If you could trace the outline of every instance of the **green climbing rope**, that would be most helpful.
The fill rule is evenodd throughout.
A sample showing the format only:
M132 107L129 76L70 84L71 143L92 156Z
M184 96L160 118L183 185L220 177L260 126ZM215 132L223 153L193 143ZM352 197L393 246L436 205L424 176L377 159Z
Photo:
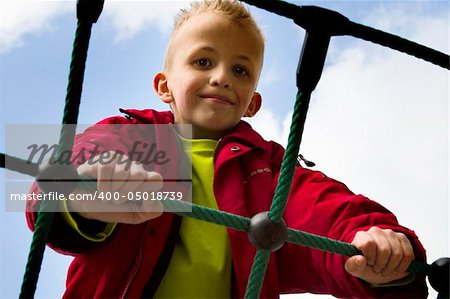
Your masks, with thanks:
M248 218L225 212L219 210L215 210L210 208L188 203L183 201L165 201L164 204L166 209L170 211L176 211L190 209L193 211L187 212L172 212L182 216L188 216L192 218L226 226L240 231L248 231L249 227L250 219Z
M266 270L270 257L271 251L266 249L259 249L256 253L253 263L249 279L248 280L246 292L245 299L259 298L260 293L263 283Z
M299 90L296 97L293 114L288 143L282 164L279 180L276 189L273 201L270 208L269 214L269 218L273 221L278 223L282 218L286 206L292 180L295 168L304 126L304 122L306 118L306 111L308 110L310 94L305 95Z
M213 209L182 201L164 201L163 204L171 210L181 210L192 209L192 212L173 212L176 214L193 218L200 220L222 225L241 231L248 231L250 219L248 218ZM337 240L314 234L290 228L288 228L288 237L287 242L302 246L349 257L361 254L361 251L351 244ZM413 261L408 269L409 272L414 273L426 274L428 270L428 264L417 261Z
M33 298L35 293L43 258L46 244L53 220L54 213L43 212L39 212L37 218L35 226L35 231L33 235L23 280L20 293L19 298ZM41 210L44 211L48 208L48 205L52 205L53 201L48 201L42 200Z
M57 157L63 152L72 150L75 126L65 124L76 124L78 116L84 71L92 24L98 19L104 1L80 1L79 11L89 14L83 21L79 21L75 38L66 101ZM297 94L286 152L282 163L280 175L274 198L269 213L269 218L276 223L280 222L286 207L295 168L311 94L310 90L299 91ZM34 295L47 239L53 222L54 213L46 212L54 202L43 200L37 218L28 260L19 298L32 298ZM185 210L190 208L191 212L175 212L178 214L226 226L241 231L248 231L251 219L181 201L165 201L165 206L168 211ZM356 247L350 244L289 228L287 242L345 256L352 256L362 254ZM258 249L255 256L247 287L245 298L255 298L259 297L271 251L266 249ZM448 56L438 52L432 52L423 47L419 50L404 50L408 47L419 47L415 44L405 44L402 40L400 44L392 47L440 65L449 69ZM298 21L299 15L297 6L281 1L268 2L249 0L242 0L258 6L265 5L275 12L286 15L291 12L289 16ZM425 263L413 261L408 269L410 272L426 274L430 267ZM35 165L25 167L18 158L14 167L26 173L32 174L36 172ZM391 39L398 39L390 35L388 40L383 33L378 32L378 36L375 42L385 45L392 44ZM366 27L364 32L351 33L369 40L368 36L374 34ZM95 13L89 12L92 2L96 6ZM5 155L1 155L1 165L5 166ZM80 177L80 184L86 183L86 178Z
M321 236L301 231L288 228L288 242L302 246L340 255L351 257L357 255L362 255L361 251L351 244ZM417 261L413 261L408 268L408 271L412 273L424 274L428 273L429 265L425 263Z
M79 21L78 23L75 35L72 54L65 102L61 131L56 160L58 160L60 154L66 152L71 152L73 146L76 127L79 111L86 63L92 27L92 23Z
M76 126L72 125L77 123L81 94L81 89L83 82L85 64L92 25L92 23L79 22L76 31L71 63L67 93L61 132L56 159L57 162L59 154L63 153L67 151L71 152ZM58 202L43 200L40 206L40 209L37 215L34 231L20 293L18 298L33 298L35 292L46 244L51 227L53 223L54 213L49 211L55 211L54 205Z

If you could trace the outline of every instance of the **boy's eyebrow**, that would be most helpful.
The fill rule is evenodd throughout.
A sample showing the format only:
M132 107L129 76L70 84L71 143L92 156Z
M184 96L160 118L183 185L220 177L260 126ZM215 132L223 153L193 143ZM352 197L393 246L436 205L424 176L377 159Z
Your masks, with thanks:
M209 46L203 46L196 50L199 51L205 51L214 53L217 52L213 47ZM236 55L237 60L238 59L245 60L251 62L253 61L250 57L242 54L238 54L240 55Z
M208 46L204 46L202 47L201 47L197 50L203 50L209 52L216 52L216 50L212 47Z

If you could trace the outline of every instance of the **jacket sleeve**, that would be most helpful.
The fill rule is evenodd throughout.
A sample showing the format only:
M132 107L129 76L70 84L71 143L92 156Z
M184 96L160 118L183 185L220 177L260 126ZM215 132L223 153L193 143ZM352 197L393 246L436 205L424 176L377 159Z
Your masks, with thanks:
M74 229L73 225L71 225L64 216L64 212L54 212L54 217L47 241L47 245L56 251L63 254L70 255L74 255L93 250L101 246L101 242L92 238L86 238L87 235L92 236L99 236L104 234L105 230L108 230L108 236L113 232L108 229L109 224L99 221L86 219L80 216L75 213L71 213L77 225L78 229ZM28 201L26 208L26 219L30 230L34 231L35 229L40 202L36 201ZM33 184L29 192L39 193L40 191L35 182ZM81 230L84 234L79 234ZM104 241L106 237L101 240Z
M102 241L106 239L113 233L114 226L100 221L86 219L75 213L70 213L70 218L67 210L66 213L56 211L48 239L48 245L59 253L72 255L92 250L102 246ZM103 120L100 123L103 126L93 126L89 128L82 134L76 136L72 153L71 162L75 168L87 161L90 157L91 153L96 153L108 150L119 150L126 151L126 147L123 142L121 134L116 134L113 129L109 129L106 125L111 124L129 124L128 120L122 117L116 117ZM34 231L40 205L40 201L27 201L26 212L27 223L30 229ZM38 194L40 190L34 182L29 192ZM86 238L86 236L102 236L102 238Z
M394 214L375 202L363 196L353 194L344 184L327 177L322 173L297 167L293 180L291 191L284 219L289 227L303 231L350 243L357 231L365 231L374 226L391 229L405 234L412 243L416 260L425 261L425 251L414 232L399 225ZM424 277L417 274L414 281L404 286L386 287L375 288L347 273L344 268L346 257L303 247L288 243L279 250L278 259L281 288L283 292L306 292L330 294L337 297L354 298L409 298L426 297L427 291Z

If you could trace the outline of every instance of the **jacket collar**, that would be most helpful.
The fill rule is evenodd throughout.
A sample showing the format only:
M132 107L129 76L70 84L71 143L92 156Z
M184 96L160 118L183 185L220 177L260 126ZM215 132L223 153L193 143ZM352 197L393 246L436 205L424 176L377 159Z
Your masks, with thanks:
M223 137L223 139L232 140L245 144L251 147L255 147L264 148L267 143L260 134L253 130L250 124L242 120L234 127L231 133Z
M267 142L262 138L262 136L252 129L251 125L246 122L241 120L234 128L231 133L223 137L223 140L234 141L245 144L251 147L255 147L264 148ZM123 113L132 118L137 123L169 124L174 123L174 117L172 111L158 111L151 109L137 110L139 109L118 109Z
M168 111L162 111L162 112L151 109L137 110L139 109L119 109L120 112L135 120L136 123L160 124L169 124L174 123L174 118L172 112Z

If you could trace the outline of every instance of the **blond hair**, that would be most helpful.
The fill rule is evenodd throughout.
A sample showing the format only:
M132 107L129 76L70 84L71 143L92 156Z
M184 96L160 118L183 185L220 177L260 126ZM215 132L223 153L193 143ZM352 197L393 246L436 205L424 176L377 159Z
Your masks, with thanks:
M164 67L167 68L169 61L169 57L168 53L170 52L171 45L175 35L187 20L194 16L204 12L213 12L225 17L232 21L236 22L248 30L254 33L261 42L261 45L264 50L264 37L259 27L247 8L238 0L204 0L200 1L195 1L191 3L189 8L185 9L181 9L175 18L174 28L169 42L164 63Z

